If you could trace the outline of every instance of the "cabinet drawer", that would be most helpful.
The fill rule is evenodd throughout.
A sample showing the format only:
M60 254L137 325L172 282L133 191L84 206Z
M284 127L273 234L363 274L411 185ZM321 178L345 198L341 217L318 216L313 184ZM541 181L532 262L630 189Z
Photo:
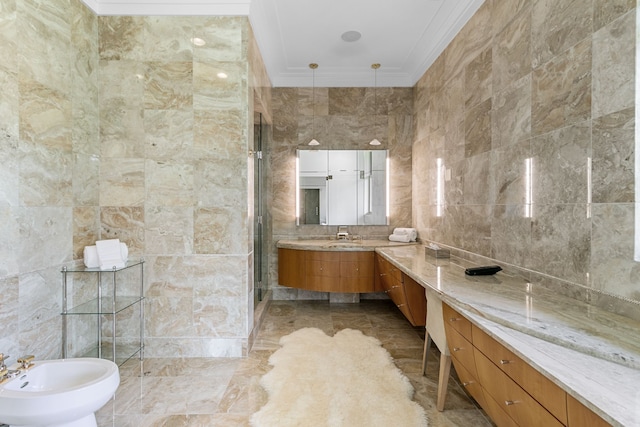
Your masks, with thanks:
M381 277L388 276L392 277L398 281L402 281L402 275L401 271L390 262L381 256L377 254L375 258L378 269L378 273Z
M373 259L369 259L368 257L358 257L354 258L350 257L346 260L341 259L340 264L340 277L365 277L373 279L374 275L374 270Z
M484 389L519 426L526 427L537 427L541 426L550 427L561 427L564 425L558 420L502 371L477 349L474 349L474 356L478 374L478 378Z
M465 367L474 378L479 379L476 367L474 356L473 347L471 343L465 339L462 335L452 328L448 328L446 333L450 354Z
M566 392L501 344L473 324L472 329L473 344L480 351L499 368L540 403L559 420L566 425L567 419Z
M512 419L511 419L503 409L503 405L501 405L493 399L494 398L490 395L483 389L485 404L483 408L495 424L499 427L518 427L518 424Z
M459 379L463 387L476 401L481 407L485 408L485 400L482 388L476 377L473 376L464 366L456 358L452 358L453 364Z
M385 291L389 297L396 305L407 319L411 322L411 314L408 307L406 297L404 290L404 287L396 282L396 285L386 291Z
M610 427L611 425L595 413L571 396L568 394L567 400L568 427L580 427L584 426L595 427Z
M339 286L336 290L335 285L334 287L333 292L352 293L362 293L375 292L374 278L372 274L370 277L340 277L339 282Z
M307 262L307 270L306 272L308 276L313 276L334 277L337 279L339 276L339 262L333 262L318 260L311 260Z
M334 251L300 251L304 253L307 260L326 261L332 262L336 262L336 263L340 261L340 252Z
M305 267L304 252L302 251L280 248L278 251L278 283L283 286L300 287L304 287L305 273Z
M445 326L449 325L450 326L464 336L468 341L472 342L471 322L465 318L456 311L446 304L443 304L443 315Z

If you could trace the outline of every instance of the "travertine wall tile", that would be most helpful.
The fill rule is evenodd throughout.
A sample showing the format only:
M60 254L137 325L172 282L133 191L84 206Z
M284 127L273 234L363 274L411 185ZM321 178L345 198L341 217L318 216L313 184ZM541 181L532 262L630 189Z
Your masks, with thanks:
M533 46L532 64L535 69L586 38L590 39L593 29L593 6L594 0L540 0L533 3L531 19L532 21L531 34Z
M533 282L627 316L635 307L622 297L640 302L637 262L633 261L633 206L635 195L635 100L636 1L623 0L585 0L537 1L512 0L485 2L483 6L489 9L493 36L485 50L463 58L464 46L477 26L471 22L484 22L484 14L471 20L414 87L413 189L412 196L413 223L422 238L486 256L499 262L526 269ZM437 159L444 165L444 206L436 209ZM485 83L490 50L492 84ZM464 75L464 85L460 86L460 75ZM486 134L487 122L492 132ZM456 74L464 66L464 73Z
M544 133L570 124L588 119L591 115L592 95L592 70L591 39L586 39L534 70L532 76L532 130L534 135Z
M636 27L636 12L630 12L600 29L593 35L593 118L635 106L635 77L636 73L635 54L635 44L636 36L635 31L630 31Z
M635 201L636 170L635 157L635 108L628 108L615 113L594 119L592 125L592 142L593 146L592 153L592 198L594 203L629 203Z

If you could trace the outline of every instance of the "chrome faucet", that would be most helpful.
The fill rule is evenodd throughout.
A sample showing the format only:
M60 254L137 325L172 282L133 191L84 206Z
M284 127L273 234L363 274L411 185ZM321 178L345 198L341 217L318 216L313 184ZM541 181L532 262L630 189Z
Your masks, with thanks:
M347 226L338 226L338 231L336 235L336 239L339 240L348 240L349 238L349 234L347 228Z

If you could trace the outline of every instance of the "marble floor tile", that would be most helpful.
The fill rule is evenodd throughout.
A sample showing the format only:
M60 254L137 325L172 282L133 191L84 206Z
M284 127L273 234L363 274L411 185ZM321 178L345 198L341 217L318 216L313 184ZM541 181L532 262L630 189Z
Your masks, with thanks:
M271 369L268 363L269 356L279 348L279 339L299 328L311 326L318 327L332 335L344 328L358 329L379 339L392 356L396 364L409 379L415 390L414 400L424 407L431 427L462 427L472 426L489 427L493 425L462 388L453 369L448 388L445 410L438 413L435 403L438 378L439 351L433 346L429 353L426 375L422 375L422 352L424 341L424 329L412 327L389 300L365 300L355 304L338 304L325 301L273 301L270 305L252 349L247 358L155 358L142 361L132 360L121 367L121 384L114 398L97 413L98 427L247 427L252 414L257 411L267 402L268 396L259 383L261 377Z

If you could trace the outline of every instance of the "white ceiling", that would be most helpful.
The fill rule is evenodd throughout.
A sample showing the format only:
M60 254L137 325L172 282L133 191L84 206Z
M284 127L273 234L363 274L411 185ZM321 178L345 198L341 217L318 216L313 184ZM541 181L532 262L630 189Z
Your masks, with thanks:
M273 86L278 87L298 87L311 86L313 81L312 72L307 65L313 62L320 64L315 73L315 85L319 87L350 87L373 86L375 76L370 64L381 63L376 78L378 86L412 87L485 0L187 0L82 0L99 15L248 15ZM342 33L354 30L363 35L357 42L346 42L341 39Z

